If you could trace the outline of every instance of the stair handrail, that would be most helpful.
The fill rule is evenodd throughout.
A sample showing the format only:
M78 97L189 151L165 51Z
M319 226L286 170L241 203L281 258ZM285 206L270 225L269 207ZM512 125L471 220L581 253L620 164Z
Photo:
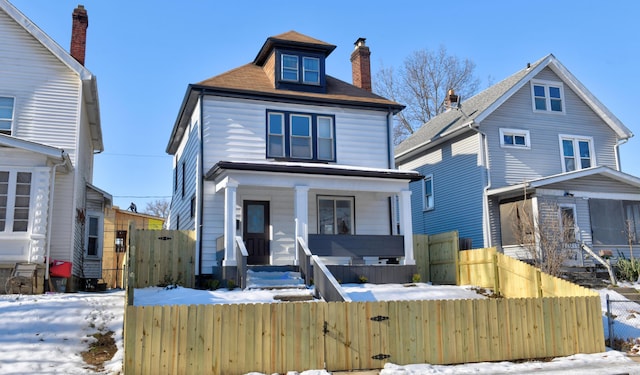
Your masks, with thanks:
M316 297L321 297L328 302L350 302L352 301L335 277L316 254L311 257L313 265L314 281L314 286Z
M617 285L617 281L615 277L615 274L611 265L611 264L595 253L588 245L583 242L581 242L581 246L584 251L585 251L597 261L604 266L607 270L609 274L611 285Z
M248 252L241 236L235 236L235 240L236 244L235 249L235 253L237 264L237 272L238 284L241 289L245 289L247 285L246 279L247 277L247 262Z
M303 237L297 237L297 244L296 249L297 253L297 257L299 264L299 269L304 279L306 285L310 285L311 280L313 275L312 274L311 258L313 254L312 254L305 241Z

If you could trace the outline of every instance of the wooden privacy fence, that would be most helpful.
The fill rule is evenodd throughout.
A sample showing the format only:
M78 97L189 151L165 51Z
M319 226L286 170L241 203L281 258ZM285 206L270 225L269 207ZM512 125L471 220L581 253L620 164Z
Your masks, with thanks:
M298 302L292 303L159 306L127 306L125 318L125 373L131 374L243 374L254 371L265 373L282 373L325 368L330 371L341 371L382 368L386 362L401 364L421 363L442 364L552 357L605 351L599 296L586 297L562 297L503 299L399 301L385 302Z
M597 292L544 273L537 268L513 258L497 252L495 248L459 251L459 285L473 285L493 289L495 293L508 298L531 297L595 296L600 296Z
M129 264L129 278L130 288L142 288L161 284L176 283L186 287L194 287L195 283L194 273L195 251L195 231L163 230L135 230L130 227Z

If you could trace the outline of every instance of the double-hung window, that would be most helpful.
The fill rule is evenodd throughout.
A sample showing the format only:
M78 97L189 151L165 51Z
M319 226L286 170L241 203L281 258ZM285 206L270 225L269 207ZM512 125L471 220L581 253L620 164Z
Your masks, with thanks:
M423 210L427 211L428 210L432 210L434 207L434 202L433 179L433 175L430 174L425 176L423 180Z
M335 148L335 127L334 116L274 111L267 111L267 158L331 161L336 161Z
M319 196L317 201L318 205L318 233L323 234L354 234L354 197Z
M537 112L560 113L564 112L563 84L559 82L541 81L532 81L531 85L533 98L533 109Z
M278 68L279 72L276 79L276 88L281 84L284 84L280 87L294 90L307 90L316 91L325 84L323 75L324 69L324 60L321 55L309 55L302 53L287 51L282 51L278 54L279 58Z
M504 129L500 128L500 141L502 147L525 148L530 148L530 134L528 130L510 129Z
M10 97L0 97L0 133L11 134L12 126L13 122L14 108L14 98Z
M30 212L31 192L31 180L32 176L31 172L11 171L0 171L0 233L5 232L26 232L28 229Z
M97 216L88 216L87 241L87 256L99 256L100 224L100 218Z
M581 169L589 168L595 165L592 147L593 147L593 139L590 137L582 137L566 135L560 135L560 146L562 154L562 164L563 172L568 172Z
M298 75L299 65L298 61L298 56L294 55L282 54L281 57L281 76L282 80L297 82L299 80Z

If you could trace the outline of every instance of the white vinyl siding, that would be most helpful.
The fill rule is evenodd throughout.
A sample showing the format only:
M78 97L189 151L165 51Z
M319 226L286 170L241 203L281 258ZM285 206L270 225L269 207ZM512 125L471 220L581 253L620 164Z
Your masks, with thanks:
M580 128L580 135L588 136L598 141L593 143L594 166L606 166L616 169L617 165L615 149L617 138L615 132L610 128L567 86L564 87L564 104L567 112L562 116L547 116L533 113L531 109L532 92L529 85L525 85L480 124L480 130L486 134L489 151L489 164L491 171L491 187L496 188L529 180L562 173L561 150L558 140L559 134L573 134ZM515 123L518 129L530 131L531 149L507 148L501 146L499 128L514 128ZM549 81L559 81L557 75L547 68L535 77Z
M267 119L264 114L273 112L282 113L304 113L335 118L335 155L337 164L376 168L388 168L388 151L386 147L387 131L386 112L317 106L306 106L290 104L281 104L251 100L235 99L207 96L204 100L203 121L204 165L212 166L219 161L265 161L267 157ZM363 159L362 154L368 155Z

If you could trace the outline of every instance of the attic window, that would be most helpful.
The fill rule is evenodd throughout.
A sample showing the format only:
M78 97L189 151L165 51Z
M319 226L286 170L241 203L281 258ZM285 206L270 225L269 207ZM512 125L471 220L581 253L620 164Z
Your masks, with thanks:
M562 83L558 82L544 81L532 81L531 85L533 101L533 108L535 112L558 113L564 113L564 109L563 102L564 102L563 87Z
M277 57L278 61L276 65L276 80L275 84L277 89L281 89L314 92L325 92L324 61L324 56L307 52L287 50L278 52Z

